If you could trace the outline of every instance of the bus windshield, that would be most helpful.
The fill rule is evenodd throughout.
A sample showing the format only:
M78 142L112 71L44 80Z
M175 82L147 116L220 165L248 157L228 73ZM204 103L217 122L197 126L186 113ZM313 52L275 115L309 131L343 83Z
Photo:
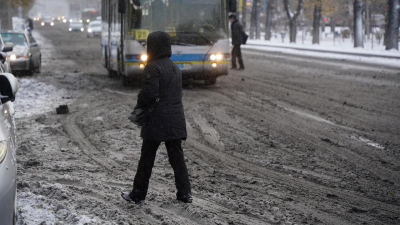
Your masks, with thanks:
M224 39L228 38L227 16L225 0L136 0L128 0L128 9L126 14L127 22L127 39L145 40L149 32L158 31L164 31L169 33L172 40L172 44L179 45L211 45L220 39Z

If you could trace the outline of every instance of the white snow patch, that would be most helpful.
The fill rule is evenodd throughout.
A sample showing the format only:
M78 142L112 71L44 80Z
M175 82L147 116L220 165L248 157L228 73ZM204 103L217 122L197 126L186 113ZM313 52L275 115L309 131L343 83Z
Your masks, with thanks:
M55 108L60 105L69 103L72 101L69 99L63 99L64 96L67 96L67 93L65 89L59 89L51 85L32 79L27 79L23 78L19 80L20 88L17 94L15 102L16 111L15 118L29 117L29 116L41 114L53 111L55 112Z
M17 225L31 225L42 224L44 221L46 225L56 221L56 217L52 210L52 206L46 202L45 197L40 195L35 195L30 192L23 192L18 194L18 218Z
M351 135L351 139L353 139L367 144L368 145L378 149L383 150L386 148L378 143L376 143L373 141L368 139L354 134L355 135Z

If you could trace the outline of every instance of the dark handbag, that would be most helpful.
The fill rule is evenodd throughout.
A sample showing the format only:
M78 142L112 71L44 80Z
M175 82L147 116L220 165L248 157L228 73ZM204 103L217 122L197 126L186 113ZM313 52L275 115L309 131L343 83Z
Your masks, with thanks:
M249 36L243 31L242 32L242 44L246 44Z
M151 112L152 112L152 108L150 109L139 108L135 108L134 110L128 118L130 121L136 125L141 126L145 125L147 122Z
M157 98L155 103L149 108L135 107L134 111L131 114L128 118L130 121L136 125L141 126L143 126L148 122L150 115L154 109L154 108L159 101L160 101L160 97L163 96L169 86L170 83L172 79L172 75L171 74L170 79L168 84L166 87L159 97Z

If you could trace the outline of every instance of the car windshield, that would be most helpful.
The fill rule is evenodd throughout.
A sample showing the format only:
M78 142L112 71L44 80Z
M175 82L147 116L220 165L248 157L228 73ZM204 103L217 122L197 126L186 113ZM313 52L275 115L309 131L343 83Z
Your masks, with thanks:
M70 25L73 26L81 26L83 25L79 22L71 22Z
M1 33L1 35L3 39L4 42L10 42L17 46L26 46L28 45L26 39L25 40L25 35L20 33Z
M219 40L228 38L228 27L226 7L226 0L204 0L200 1L196 0L129 0L127 12L127 39L145 40L150 32L161 30L169 33L172 40L172 44L185 45L209 45Z

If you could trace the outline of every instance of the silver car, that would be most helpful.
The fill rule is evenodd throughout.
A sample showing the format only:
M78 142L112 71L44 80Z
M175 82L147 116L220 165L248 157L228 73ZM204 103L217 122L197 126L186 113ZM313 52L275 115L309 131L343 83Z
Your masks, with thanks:
M11 73L11 69L9 59L7 56L6 52L9 52L13 50L13 44L11 43L4 43L0 35L0 73Z
M13 51L7 54L10 59L10 65L13 73L23 72L31 76L35 72L40 74L41 64L41 53L40 48L33 37L28 32L24 31L5 31L0 33L2 37L4 42L10 42L14 44Z
M11 73L0 73L0 151L0 221L0 225L10 225L16 223L17 194L16 183L17 172L16 151L17 148L16 139L14 115L15 111L12 101L14 101L16 93L19 87L17 79Z

